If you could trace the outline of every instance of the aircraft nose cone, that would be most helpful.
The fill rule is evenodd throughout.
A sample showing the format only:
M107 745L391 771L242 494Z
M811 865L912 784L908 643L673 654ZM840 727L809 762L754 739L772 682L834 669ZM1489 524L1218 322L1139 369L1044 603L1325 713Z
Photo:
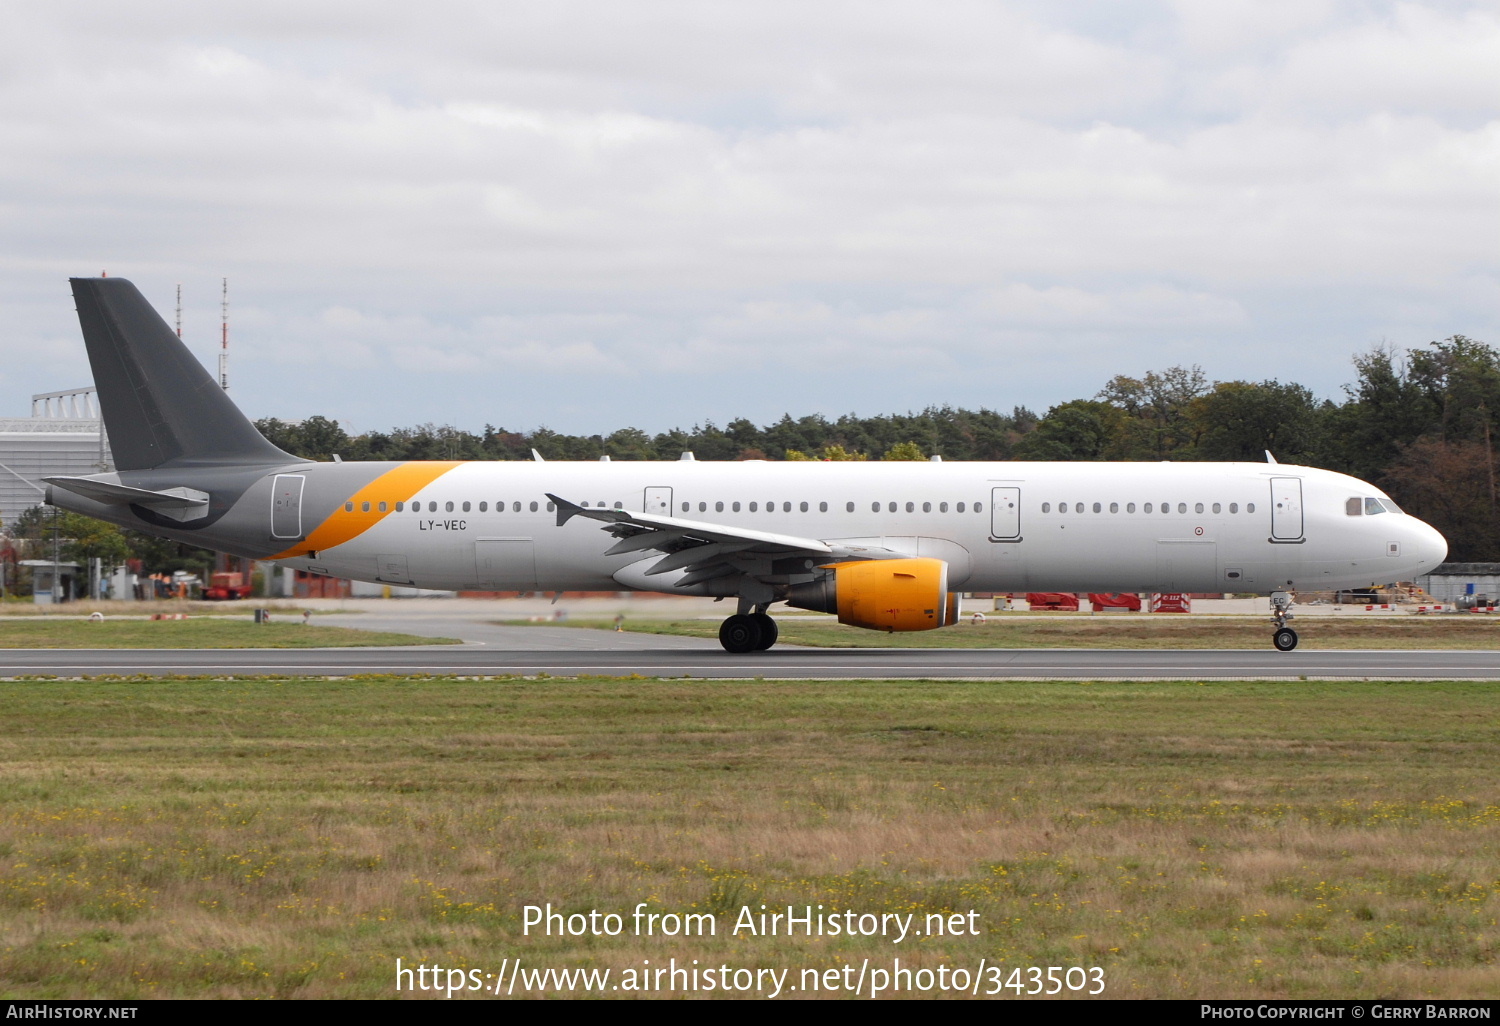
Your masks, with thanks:
M1446 560L1448 552L1448 543L1442 534L1428 524L1418 521L1413 546L1415 552L1421 560L1426 573Z

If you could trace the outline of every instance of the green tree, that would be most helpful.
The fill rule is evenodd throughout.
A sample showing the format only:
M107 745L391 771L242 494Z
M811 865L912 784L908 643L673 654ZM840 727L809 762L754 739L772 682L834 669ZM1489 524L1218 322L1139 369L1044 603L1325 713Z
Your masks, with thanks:
M1074 400L1052 408L1033 431L1023 437L1015 447L1015 459L1031 461L1087 461L1107 459L1125 417L1122 410L1108 402L1092 400Z
M64 560L78 563L86 569L93 558L100 559L105 572L123 564L131 555L130 544L124 532L114 525L78 513L63 512L59 519L59 531L64 540L61 549Z
M881 461L923 461L927 459L920 446L914 442L904 441L891 446L881 457Z
M1194 426L1190 414L1193 403L1209 391L1209 384L1200 367L1195 365L1189 368L1175 366L1161 372L1148 372L1141 380L1117 375L1094 397L1121 410L1125 417L1111 424L1114 433L1113 442L1102 450L1110 459L1196 459Z
M829 461L833 462L852 461L864 461L868 458L865 454L846 450L843 446L835 444L808 452L792 449L786 450L786 461Z
M1311 392L1303 386L1271 380L1257 383L1238 381L1216 383L1210 392L1195 400L1189 409L1189 418L1194 424L1199 458L1212 461L1262 461L1268 450L1282 462L1301 462L1317 449L1321 425L1318 405Z

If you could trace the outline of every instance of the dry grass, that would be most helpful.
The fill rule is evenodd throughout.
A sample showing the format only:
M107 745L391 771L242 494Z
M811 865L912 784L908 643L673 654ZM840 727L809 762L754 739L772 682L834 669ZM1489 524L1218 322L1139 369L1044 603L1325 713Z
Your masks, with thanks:
M888 634L840 625L823 617L807 622L796 616L777 617L780 644L833 648L939 648L1260 649L1270 647L1273 629L1268 616L1173 616L1129 617L1108 615L1007 616L998 614L977 625L968 620L948 628L921 632ZM1382 617L1308 617L1292 621L1301 638L1300 647L1310 649L1500 649L1500 620L1478 616L1398 616ZM720 619L624 622L627 631L716 638ZM561 625L614 630L614 621L576 620Z
M131 649L328 648L446 644L459 644L459 639L435 638L396 633L302 624L299 618L256 624L251 620L212 617L177 620L106 620L102 622L57 618L0 621L0 649Z
M236 682L145 681L6 684L0 783L0 997L386 997L394 995L396 960L486 971L519 954L533 967L639 967L643 959L802 970L900 957L905 965L1103 966L1110 996L1492 996L1500 982L1500 798L1494 776L1500 725L1490 684L1224 684L684 683L639 680ZM907 913L979 911L980 937L888 941L726 937L742 904ZM721 912L712 939L523 937L521 906L548 903L567 911Z
M285 599L253 598L237 601L206 601L185 599L127 600L79 600L51 605L36 605L30 597L11 596L0 602L0 617L54 617L66 619L84 617L95 611L111 616L148 617L157 613L201 615L250 615L253 608L264 608L276 613L299 616L305 607ZM319 609L319 616L343 613L340 609Z

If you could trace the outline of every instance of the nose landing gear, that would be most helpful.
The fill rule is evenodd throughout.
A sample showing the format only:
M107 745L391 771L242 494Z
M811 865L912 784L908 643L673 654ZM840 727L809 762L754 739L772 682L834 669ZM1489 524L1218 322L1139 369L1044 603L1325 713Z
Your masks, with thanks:
M1273 643L1276 649L1283 652L1289 652L1296 648L1299 640L1296 632L1286 624L1295 616L1289 611L1293 601L1290 592L1273 592L1271 596L1273 621L1276 629L1273 635Z

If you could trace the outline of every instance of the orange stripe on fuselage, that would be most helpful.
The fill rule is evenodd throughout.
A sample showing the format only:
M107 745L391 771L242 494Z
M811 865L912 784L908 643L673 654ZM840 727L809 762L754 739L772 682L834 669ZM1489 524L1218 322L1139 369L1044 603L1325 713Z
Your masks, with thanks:
M343 504L321 524L294 546L267 558L274 559L292 558L336 547L364 533L394 511L394 503L407 501L442 475L460 465L461 461L404 463L377 478L344 501L353 504L353 511L345 509ZM388 502L388 511L382 512L377 508L380 501ZM371 509L367 512L361 510L361 502L370 502Z

